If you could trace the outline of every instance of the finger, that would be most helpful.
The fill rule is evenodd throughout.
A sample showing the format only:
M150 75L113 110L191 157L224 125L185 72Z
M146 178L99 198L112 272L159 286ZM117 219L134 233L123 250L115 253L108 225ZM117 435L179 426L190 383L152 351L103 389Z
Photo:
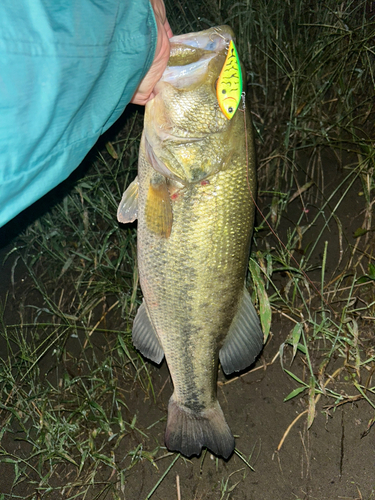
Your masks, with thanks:
M166 32L168 36L168 38L169 38L173 37L173 33L169 23L167 19L166 19L164 23L164 27Z

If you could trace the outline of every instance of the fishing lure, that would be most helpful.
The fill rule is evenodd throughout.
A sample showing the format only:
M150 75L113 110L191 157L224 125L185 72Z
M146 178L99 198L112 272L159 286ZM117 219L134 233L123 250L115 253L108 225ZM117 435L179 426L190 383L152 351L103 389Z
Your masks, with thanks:
M216 89L217 99L221 110L226 117L230 120L234 115L238 107L241 100L242 88L242 75L240 63L236 48L232 40L230 40L226 59L218 79Z

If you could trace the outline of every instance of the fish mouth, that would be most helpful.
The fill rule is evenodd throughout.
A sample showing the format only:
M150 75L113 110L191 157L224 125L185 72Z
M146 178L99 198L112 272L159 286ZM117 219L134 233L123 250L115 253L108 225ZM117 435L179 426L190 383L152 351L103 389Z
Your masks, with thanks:
M205 55L198 60L190 63L190 64L167 66L159 82L156 84L154 92L158 94L158 87L163 83L168 83L179 89L187 88L195 82L203 78L206 74L209 63L212 59L216 57L216 51Z
M220 26L196 33L191 33L174 36L170 39L172 46L178 44L185 45L190 47L213 52L218 52L233 39L233 30L228 26ZM172 56L173 54L173 47L172 49Z
M203 32L186 34L175 36L170 39L170 57L168 65L162 76L160 83L165 82L172 84L176 88L185 88L205 76L210 61L220 53L225 52L227 46L233 37L228 28L223 26L207 30ZM157 84L154 91L157 93ZM178 62L178 64L175 63L176 58Z

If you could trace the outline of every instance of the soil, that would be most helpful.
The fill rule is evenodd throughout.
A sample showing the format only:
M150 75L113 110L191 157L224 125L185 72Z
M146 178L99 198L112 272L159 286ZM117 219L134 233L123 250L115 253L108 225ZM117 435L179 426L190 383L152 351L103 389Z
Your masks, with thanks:
M219 400L236 440L237 448L251 465L252 471L236 453L227 461L214 458L209 452L188 460L180 456L152 496L153 500L177 499L186 500L259 500L292 500L375 499L375 428L365 433L369 422L374 416L374 409L363 399L334 408L332 399L322 397L318 403L314 424L307 431L307 395L303 394L284 403L284 398L299 385L282 368L278 354L294 324L279 312L274 312L271 337L254 367L239 377L226 379L220 371L218 394ZM124 382L123 390L128 392L123 419L130 422L136 416L136 426L148 437L142 437L135 431L124 438L115 452L117 464L129 467L129 459L122 464L123 456L141 442L144 450L152 451L163 442L168 401L173 389L165 362L159 367L149 367L156 398L145 394L137 385ZM157 454L154 462L144 459L126 473L124 489L117 492L119 499L144 500L177 456L162 448ZM0 461L0 494L0 498L35 498L32 472L10 495L15 472L11 464ZM359 216L362 204L358 194L360 187L359 183L346 200L338 214L348 239L352 238L353 232L361 223ZM337 274L340 249L340 240L336 223L332 222L320 241L329 240L329 250L327 276ZM26 272L19 264L16 269L15 300L9 294L7 314L9 321L18 321L17 296L28 279ZM283 358L284 366L303 379L308 377L304 359L298 355L291 366L291 348L286 346ZM22 456L27 453L29 445L5 433L2 437L1 446L10 453ZM1 270L0 291L3 303L6 292L13 292L11 281L13 258L9 258ZM344 373L331 382L337 393L356 395L353 385L346 380ZM279 233L285 233L288 224L292 225L299 217L302 208L297 199L288 211L289 221L284 220ZM56 474L55 484L60 485L72 478L72 471L68 465ZM373 342L373 334L364 321L359 320L361 330L364 334L364 341ZM98 336L95 341L99 353L109 341L110 337ZM111 494L98 495L94 487L87 499L112 498ZM337 169L331 165L332 174L327 183L328 191L334 185ZM13 245L3 237L2 258ZM44 496L49 499L68 498L52 491ZM342 359L333 359L329 372L342 365ZM316 260L320 262L324 244L316 248ZM116 481L111 469L103 480ZM314 366L319 367L319 352L315 351ZM7 234L17 234L17 229L8 225ZM309 217L313 216L315 208L311 205ZM309 237L312 242L317 235L310 232ZM344 254L341 267L347 258Z

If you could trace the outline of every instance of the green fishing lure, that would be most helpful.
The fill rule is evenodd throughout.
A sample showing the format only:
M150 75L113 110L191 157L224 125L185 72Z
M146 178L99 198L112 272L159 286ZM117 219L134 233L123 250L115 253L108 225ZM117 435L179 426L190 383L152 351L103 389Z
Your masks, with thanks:
M229 120L233 117L238 107L241 100L242 90L242 75L240 63L236 48L232 40L231 40L229 44L227 55L222 69L217 82L216 92L219 105L222 112Z

